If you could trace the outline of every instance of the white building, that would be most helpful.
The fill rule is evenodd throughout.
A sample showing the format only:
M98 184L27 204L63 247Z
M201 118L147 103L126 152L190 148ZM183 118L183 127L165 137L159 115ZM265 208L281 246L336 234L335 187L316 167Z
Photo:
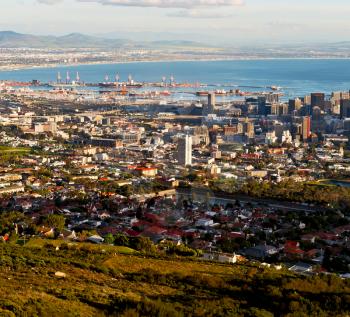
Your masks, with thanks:
M277 137L275 133L275 131L271 131L273 132L267 132L266 135L265 139L265 143L270 145L276 143L278 138Z
M181 165L188 166L192 165L192 137L188 135L187 135L184 137L179 138L178 143L178 163Z
M293 141L292 136L289 130L285 130L284 132L283 130L282 139L282 143L287 143L291 144Z

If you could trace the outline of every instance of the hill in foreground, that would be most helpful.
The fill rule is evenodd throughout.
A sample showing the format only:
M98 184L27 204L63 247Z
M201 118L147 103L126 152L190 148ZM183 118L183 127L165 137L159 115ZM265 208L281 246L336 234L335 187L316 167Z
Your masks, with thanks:
M350 282L331 275L310 277L295 275L286 270L275 270L252 265L227 265L182 258L160 258L134 253L129 249L107 248L91 245L61 245L60 251L52 244L47 244L41 247L33 245L22 246L1 244L0 249L0 316L231 316L347 316L350 310Z

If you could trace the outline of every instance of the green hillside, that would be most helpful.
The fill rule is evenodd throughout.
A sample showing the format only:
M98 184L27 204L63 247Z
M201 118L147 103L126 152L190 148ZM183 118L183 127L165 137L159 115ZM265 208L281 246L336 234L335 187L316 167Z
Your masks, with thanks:
M58 251L55 243L44 244L35 242L25 246L0 244L0 316L194 316L347 316L350 309L350 283L332 275L313 277L297 276L286 270L279 271L251 265L224 265L183 258L160 258L130 252L130 250L85 244L79 245L61 244ZM58 272L64 273L65 277L54 276Z

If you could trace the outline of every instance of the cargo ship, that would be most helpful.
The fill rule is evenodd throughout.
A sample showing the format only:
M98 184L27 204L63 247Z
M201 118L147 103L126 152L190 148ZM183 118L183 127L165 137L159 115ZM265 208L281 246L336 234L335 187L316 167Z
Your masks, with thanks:
M58 88L74 88L82 86L84 86L84 84L72 82L73 83L52 83L48 84L49 87Z
M113 82L101 82L103 83L98 83L98 86L102 88L115 88L119 87L119 83Z
M133 88L142 88L143 86L143 84L141 83L127 83L109 82L103 82L98 84L98 86L102 88L116 88L120 87Z
M196 94L198 96L208 96L209 94L209 92L207 91L197 91Z
M215 95L222 96L227 95L227 92L224 90L216 90L215 93Z

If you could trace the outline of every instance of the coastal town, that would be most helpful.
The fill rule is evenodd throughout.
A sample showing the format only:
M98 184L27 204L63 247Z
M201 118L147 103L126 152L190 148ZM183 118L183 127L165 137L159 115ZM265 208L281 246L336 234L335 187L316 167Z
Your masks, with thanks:
M79 74L76 82L61 82L61 74L54 85L37 82L23 83L4 81L0 83L0 189L3 224L0 229L1 241L8 243L14 239L28 241L39 238L132 246L136 241L147 241L160 250L167 248L180 255L197 256L205 260L233 263L240 261L259 261L266 265L285 266L296 273L312 274L332 272L348 277L350 262L350 196L349 192L350 160L349 144L350 126L350 92L317 93L286 99L281 88L273 86L254 91L214 89L198 84L176 83L174 78L156 83L137 83L130 78L123 84L105 77L105 82L87 85L79 83ZM190 97L187 101L175 96L185 93Z
M0 28L0 317L350 317L350 76L349 1L193 0L2 0Z

